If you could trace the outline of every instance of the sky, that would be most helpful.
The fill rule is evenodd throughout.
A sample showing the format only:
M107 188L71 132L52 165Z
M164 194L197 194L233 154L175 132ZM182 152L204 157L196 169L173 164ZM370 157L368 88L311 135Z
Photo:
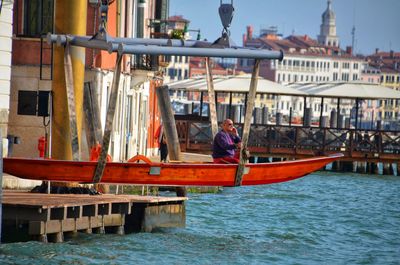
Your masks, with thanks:
M352 37L351 32L354 24L356 29L355 36L355 52L366 55L374 53L376 48L383 52L393 50L400 53L400 0L332 0L332 8L336 15L337 34L340 39L340 45L342 49L352 45ZM327 0L222 0L222 3L233 3L235 11L230 29L232 38L237 45L242 46L242 37L246 30L246 25L252 25L254 29L254 35L259 35L260 28L266 28L277 25L279 33L286 37L292 34L299 35L307 35L315 39L319 33L322 20L321 16L327 7ZM170 0L170 15L181 15L191 21L189 29L200 29L202 39L213 41L220 37L223 28L219 17L218 10L221 0ZM197 33L192 32L191 34L195 40Z

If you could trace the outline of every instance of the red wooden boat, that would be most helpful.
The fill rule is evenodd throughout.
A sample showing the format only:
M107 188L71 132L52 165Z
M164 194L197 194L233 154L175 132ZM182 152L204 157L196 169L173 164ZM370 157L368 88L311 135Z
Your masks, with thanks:
M100 183L179 186L234 186L237 165L233 164L189 163L153 163L144 156L138 156L125 163L109 162L106 166ZM3 171L14 176L26 179L49 181L74 182L91 183L97 162L70 161L16 158L3 158ZM283 182L302 177L317 170L343 156L342 154L336 154L334 155L310 158L290 161L254 164L250 163L246 165L247 173L243 176L242 185L259 185ZM141 159L142 163L137 163Z

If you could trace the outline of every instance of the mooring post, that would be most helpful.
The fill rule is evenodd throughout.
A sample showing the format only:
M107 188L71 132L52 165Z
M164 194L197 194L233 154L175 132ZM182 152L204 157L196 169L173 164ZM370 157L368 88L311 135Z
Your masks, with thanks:
M181 152L179 140L174 116L168 90L168 86L160 86L156 88L156 93L158 104L160 111L162 119L163 125L163 130L165 134L167 141L168 153L170 160L181 161ZM176 187L176 192L177 196L186 196L186 189L183 187Z
M245 163L246 165L248 159L247 152L247 146L250 130L251 124L251 120L253 112L255 101L259 73L260 65L260 60L257 59L254 66L250 86L250 90L248 94L247 102L247 106L246 110L244 123L243 130L242 140L240 152L240 159L237 170L235 178L235 186L240 186L241 184L245 168Z

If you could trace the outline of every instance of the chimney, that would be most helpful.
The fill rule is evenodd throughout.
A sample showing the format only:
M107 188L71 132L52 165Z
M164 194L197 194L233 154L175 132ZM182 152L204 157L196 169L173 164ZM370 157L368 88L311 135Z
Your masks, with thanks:
M346 49L346 53L350 55L352 55L352 47L351 46L347 46Z
M379 52L379 48L376 48L375 50L375 54L378 54Z
M247 26L247 39L249 40L253 39L253 27L251 26Z

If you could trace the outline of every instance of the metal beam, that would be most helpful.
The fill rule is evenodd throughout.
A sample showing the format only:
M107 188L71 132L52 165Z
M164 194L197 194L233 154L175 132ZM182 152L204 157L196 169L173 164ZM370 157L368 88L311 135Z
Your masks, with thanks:
M152 45L129 45L119 44L118 52L122 54L131 54L170 55L188 56L207 57L239 58L262 59L274 59L283 60L283 51L274 51L258 49L232 48L199 48L177 47L164 47Z
M127 45L155 45L160 46L183 47L206 46L211 46L212 43L201 41L188 40L168 39L160 39L138 38L115 38L108 35L103 39L97 39L90 36L84 36L62 35L58 35L49 33L47 36L47 43L56 43L59 45L65 45L67 41L72 45L79 44L89 41L93 43L101 44L99 43L103 41L106 45L110 43L115 43L116 47L115 51L117 51L118 45L119 43L123 43Z
M210 57L238 58L261 59L275 59L282 60L284 55L282 51L272 51L263 49L245 48L238 47L230 48L216 48L211 43L195 41L193 42L187 41L185 42L181 41L161 39L157 40L153 39L140 39L114 38L107 36L104 38L95 38L87 36L63 35L48 34L48 42L62 44L68 42L70 45L97 49L106 50L111 53L117 51L121 54L131 54L168 55L187 56Z

